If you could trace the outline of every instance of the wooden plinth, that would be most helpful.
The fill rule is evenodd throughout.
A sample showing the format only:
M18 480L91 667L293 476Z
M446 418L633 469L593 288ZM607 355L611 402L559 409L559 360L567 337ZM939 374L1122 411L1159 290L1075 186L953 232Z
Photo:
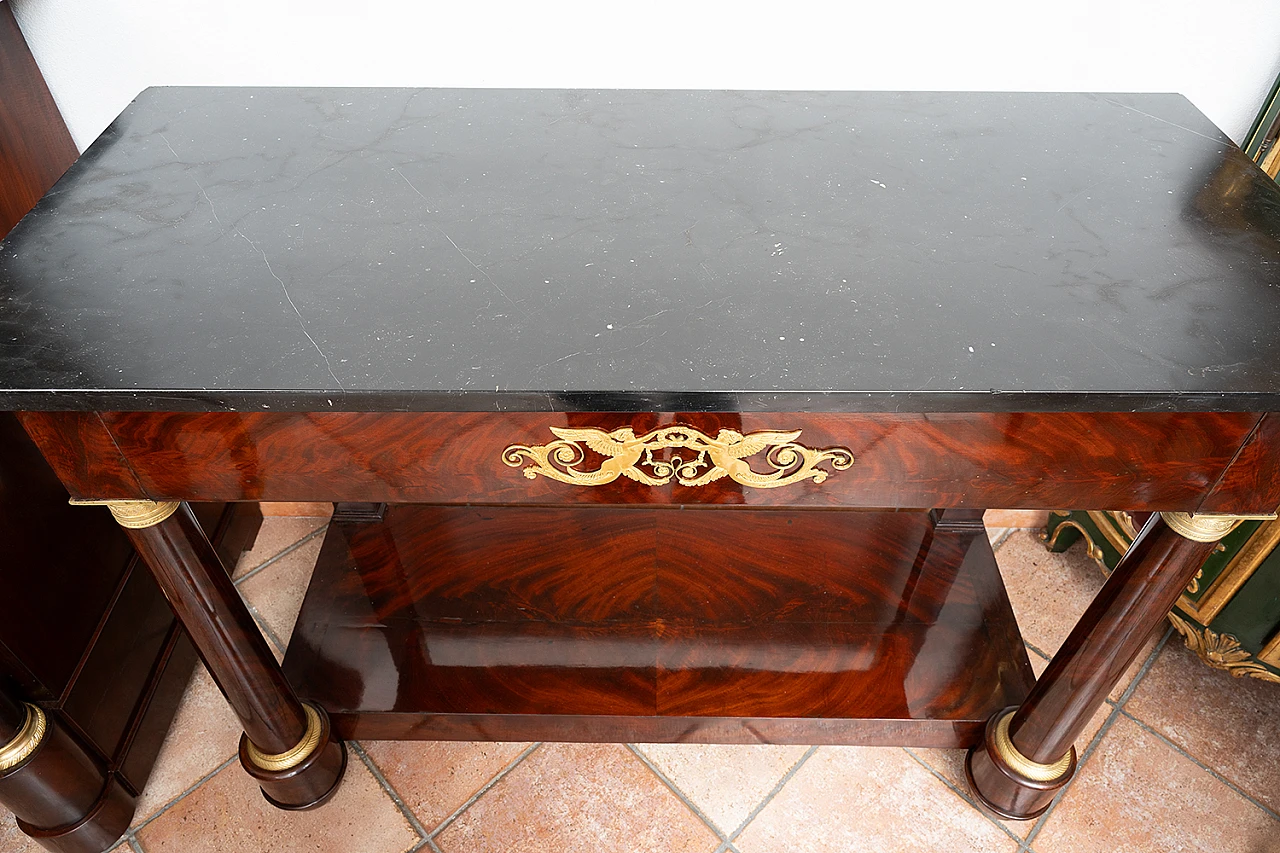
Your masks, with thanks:
M612 507L571 508L394 506L380 522L331 524L283 668L300 696L325 707L343 738L826 743L964 746L976 743L991 713L1022 701L1035 680L982 527L936 527L928 513Z

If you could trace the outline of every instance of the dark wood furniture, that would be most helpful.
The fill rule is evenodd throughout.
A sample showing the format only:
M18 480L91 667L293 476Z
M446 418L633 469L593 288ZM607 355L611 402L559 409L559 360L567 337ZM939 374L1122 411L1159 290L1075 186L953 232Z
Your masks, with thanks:
M11 413L0 414L0 538L5 556L0 568L5 603L0 621L0 745L24 741L19 733L44 728L39 751L0 753L0 807L13 810L22 829L49 849L85 853L110 848L127 827L197 658L158 588L105 508L87 512L67 505L67 493ZM10 230L75 160L78 154L7 4L0 1L0 237ZM197 504L202 525L231 564L252 541L261 520L255 504Z
M0 235L7 233L37 202L76 159L79 153L18 26L8 2L0 1L0 84L3 88L0 104Z
M1074 740L1208 552L1242 517L1270 515L1280 503L1275 409L1280 402L1280 189L1180 96L1120 95L170 89L143 92L0 250L0 405L13 410L75 499L108 504L156 576L245 728L239 759L277 806L302 809L325 801L341 779L346 736L912 743L972 747L967 765L977 796L999 815L1038 815L1075 770ZM980 521L983 507L1048 508L1067 505L1120 507L1154 514L1044 674L1034 683ZM192 499L340 501L283 667L278 666L184 503Z
M27 706L38 708L51 743L22 764L0 768L0 805L13 811L22 830L50 849L80 853L110 848L127 828L196 661L195 653L158 587L106 510L85 510L67 504L67 493L12 414L0 414L0 541L4 542L3 578L8 606L0 627L0 745L11 741L27 722ZM253 541L261 521L256 504L196 504L203 529L218 544L220 557L231 565Z

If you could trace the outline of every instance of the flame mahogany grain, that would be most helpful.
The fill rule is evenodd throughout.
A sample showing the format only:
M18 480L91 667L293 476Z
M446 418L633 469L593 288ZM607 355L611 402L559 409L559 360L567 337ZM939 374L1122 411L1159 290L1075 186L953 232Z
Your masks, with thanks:
M954 746L972 743L992 710L1019 701L1034 680L985 536L980 527L936 528L927 513L593 507L579 508L394 506L380 523L331 524L284 666L299 694L325 705L343 736L512 739L882 743L894 738L917 745Z
M128 462L116 447L100 416L91 412L62 412L55 415L37 413L17 412L17 417L48 463L73 497L124 498L139 496L141 487Z
M431 506L390 507L381 521L334 521L285 662L289 682L266 692L292 708L272 724L286 741L298 725L288 683L329 710L336 734L345 737L872 743L975 745L992 715L1023 700L1031 683L1020 638L979 521L981 508L1089 506L1144 511L1270 513L1280 501L1274 417L1243 413L973 413L965 414L104 412L23 414L22 421L71 491L80 497L221 500L348 501ZM747 489L727 478L699 487L642 485L624 478L595 488L563 484L502 464L506 446L550 443L550 426L632 428L639 434L675 423L705 432L801 429L805 447L848 447L857 461L820 484L804 482L776 489ZM1162 600L1129 607L1130 588L1108 583L1059 662L1049 668L1013 729L1020 747L1039 757L1073 738L1161 614ZM1008 818L1032 816L1044 793L1011 778L979 749L968 765L980 801ZM1130 561L1138 578L1191 572L1182 547L1141 548ZM932 514L814 512L842 508L943 507ZM340 773L341 750L328 750L326 779ZM250 654L266 676L275 661ZM1115 648L1093 638L1121 638Z
M79 413L25 413L23 424L52 459L64 481L77 496L274 501L342 500L384 502L576 504L688 503L798 506L1034 508L1081 506L1194 511L1213 489L1213 505L1239 512L1274 510L1278 496L1274 482L1231 465L1259 421L1259 415L1239 413L710 414L530 413L196 413L116 412L100 415L100 426ZM852 470L837 472L821 484L806 482L775 489L747 489L726 478L700 487L648 487L624 478L595 488L569 485L539 477L531 481L501 462L500 452L510 444L544 444L554 439L549 426L633 427L637 433L673 423L688 424L714 436L718 430L803 429L799 442L810 447L844 446L856 455ZM1261 438L1242 457L1266 455Z
M1265 507L1258 512L1274 512L1280 505L1280 453L1275 452L1280 446L1280 416L1274 413L1267 413L1263 417L1197 511L1203 513L1246 513L1238 507L1245 505Z

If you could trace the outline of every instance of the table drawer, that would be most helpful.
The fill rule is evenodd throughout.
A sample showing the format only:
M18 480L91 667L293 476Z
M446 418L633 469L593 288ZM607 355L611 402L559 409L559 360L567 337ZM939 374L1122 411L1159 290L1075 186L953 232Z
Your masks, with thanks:
M1258 415L1153 413L888 414L740 413L178 413L24 414L24 424L45 449L78 447L58 473L80 497L274 501L341 500L446 503L586 504L598 503L888 507L1113 507L1193 511L1209 493L1241 510L1273 511L1277 478L1261 472L1222 496L1223 474L1258 426Z

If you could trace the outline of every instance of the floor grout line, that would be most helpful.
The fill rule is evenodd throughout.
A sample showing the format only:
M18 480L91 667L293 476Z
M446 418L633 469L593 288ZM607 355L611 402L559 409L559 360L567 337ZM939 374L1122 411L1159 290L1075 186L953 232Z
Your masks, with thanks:
M1122 712L1123 706L1154 663L1173 629L1169 628L1150 652L1132 681L1116 702L1106 701L1113 707L1108 717L1078 759L1076 774L1054 797L1045 813L1041 816L1027 836L1026 842L1029 846L1047 822L1059 803L1074 784L1080 772Z
M265 619L254 606L245 598L244 603L260 630L271 645L283 656L286 652L286 645L276 634L271 628Z
M1080 771L1093 753L1120 714L1119 706L1114 706L1106 719L1082 754L1078 758L1076 773L1052 799L1047 809L1036 821L1033 827L1026 837L1025 842L1029 847L1052 815L1057 806L1073 786L1079 777Z
M241 583L258 574L284 557L294 552L310 541L323 533L327 530L327 523L296 542L278 554L254 569L234 582L238 590ZM283 656L287 650L287 644L276 634L256 607L241 592L241 598L251 615L270 644Z
M732 844L793 777L798 771L819 748L815 745L809 748L782 777L774 787L769 791L758 805L748 815L737 829L730 833L726 842L732 849Z
M166 813L176 804L194 792L206 782L238 759L238 753L225 760L215 768L200 778L189 787L169 801L153 814L140 823L131 826L128 832L135 837L138 831L144 828Z
M1118 712L1147 732L1160 740L1178 754L1192 762L1276 821L1280 823L1280 814L1268 806L1253 797L1213 768L1189 753L1171 739L1130 713L1121 708Z
M1024 528L1002 528L994 540L990 541L990 545L992 549L993 553L999 550L1002 545L1012 536L1015 531Z
M159 809L140 823L130 826L124 836L135 853L145 853L144 845L137 836L137 832L167 813L172 807L193 793L206 782L237 759L238 755L234 754L166 803ZM329 524L325 523L234 582L238 586L240 582L254 576L266 568L299 548L326 530ZM245 600L246 606L269 642L283 654L284 646L257 610ZM189 683L186 690L190 689Z
M967 792L941 774L926 762L909 747L900 747L905 753L969 805L978 811L985 818L1017 842L1021 851L1024 841L1000 821L989 814L972 799Z
M1174 751L1206 770L1244 798L1258 807L1275 820L1280 821L1280 813L1264 804L1224 777L1215 769L1204 763L1181 746L1155 729L1127 710L1126 706L1139 682L1151 668L1158 653L1166 647L1174 638L1182 636L1170 624L1159 642L1142 669L1121 697L1117 709L1128 718L1170 746Z
M1033 652L1047 662L1052 660L1053 655L1047 653L1036 646L1028 642L1024 639L1023 641L1026 648Z
M672 781L634 744L629 743L624 746L630 751L688 808L711 829L714 835L722 842L727 842L727 835Z
M519 754L465 802L446 818L433 830L428 833L428 838L435 848L434 839L472 805L511 772L531 754L541 746L543 742L535 742Z
M357 755L398 808L422 841L426 841L428 837L428 832L417 818L407 806L402 798L359 742L353 740L346 742L352 751ZM420 844L413 849L419 848Z
M236 586L260 573L265 569L297 550L310 541L326 531L330 523L326 522L321 526L270 558L233 581Z
M1169 625L1135 676L1115 703L1116 707L1123 708L1140 683L1154 664L1157 657L1167 644L1175 630Z

